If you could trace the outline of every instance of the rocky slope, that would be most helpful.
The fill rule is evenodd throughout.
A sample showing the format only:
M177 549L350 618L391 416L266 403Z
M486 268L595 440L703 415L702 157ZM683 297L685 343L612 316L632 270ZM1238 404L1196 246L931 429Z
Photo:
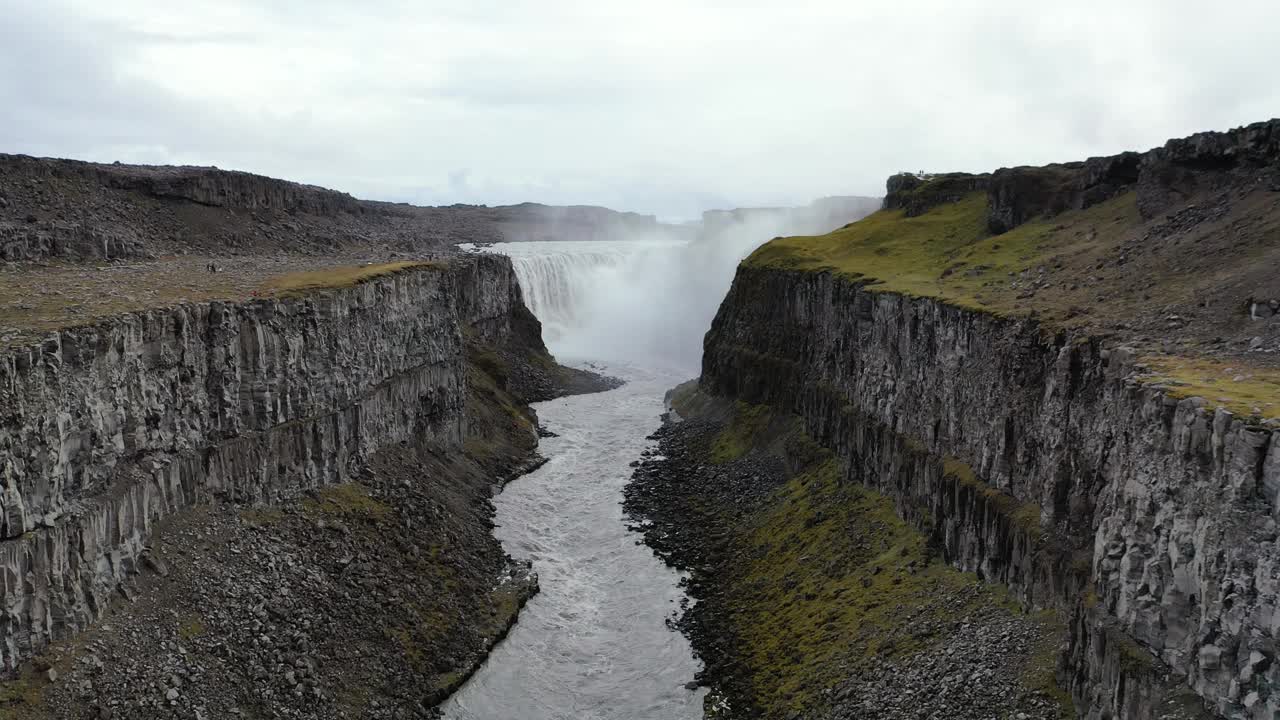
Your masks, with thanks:
M667 229L653 218L596 207L556 207L531 204L497 207L462 205L427 207L361 200L333 190L219 168L107 164L0 154L0 262L10 261L154 258L177 253L216 256L285 253L316 255L356 248L382 255L392 252L420 254L447 248L456 243L538 239L601 239L615 233L662 232Z
M241 302L203 302L125 314L88 326L64 328L40 343L0 354L0 467L4 477L0 659L14 680L0 694L0 706L23 717L157 717L163 707L177 717L202 717L234 705L251 717L398 717L424 712L461 681L511 621L534 580L504 557L490 534L488 496L493 480L517 473L536 447L535 423L523 404L573 388L591 389L592 379L556 366L542 346L538 324L525 308L509 260L495 256L471 256L295 279L268 296Z
M890 502L896 515L933 544L946 564L1004 586L1025 609L1052 613L1066 625L1056 679L1085 717L1146 718L1207 715L1269 719L1280 711L1274 620L1280 589L1275 512L1280 476L1280 387L1275 369L1280 327L1271 310L1280 294L1272 268L1280 253L1280 120L1225 133L1205 133L1152 151L1060 166L1003 170L989 176L894 177L884 211L825 237L775 240L744 262L706 340L701 392L766 407L779 416L794 416L806 433L833 455L841 483L869 489Z

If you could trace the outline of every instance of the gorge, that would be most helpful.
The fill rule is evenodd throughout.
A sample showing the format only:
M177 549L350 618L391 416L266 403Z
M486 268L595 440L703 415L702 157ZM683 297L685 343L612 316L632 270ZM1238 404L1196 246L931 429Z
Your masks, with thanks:
M0 337L0 528L3 532L0 714L20 718L284 717L615 718L1271 718L1280 713L1275 641L1280 585L1275 514L1280 467L1280 120L1170 142L1149 152L983 174L894 175L879 210L855 201L809 225L792 212L713 212L693 234L609 210L395 206L256 176L202 168L115 167L10 157L0 162L0 297L8 304Z

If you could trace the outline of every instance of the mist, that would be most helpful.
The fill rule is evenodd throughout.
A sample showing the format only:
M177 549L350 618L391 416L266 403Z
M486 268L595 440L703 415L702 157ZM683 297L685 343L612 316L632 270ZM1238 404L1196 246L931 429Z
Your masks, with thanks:
M705 212L701 223L653 231L619 234L606 241L501 242L488 250L511 256L528 305L544 325L543 336L552 352L563 361L593 360L639 364L697 374L700 367L703 338L731 284L739 262L772 237L824 233L865 216L878 207L878 198L828 198L801 208L759 208Z

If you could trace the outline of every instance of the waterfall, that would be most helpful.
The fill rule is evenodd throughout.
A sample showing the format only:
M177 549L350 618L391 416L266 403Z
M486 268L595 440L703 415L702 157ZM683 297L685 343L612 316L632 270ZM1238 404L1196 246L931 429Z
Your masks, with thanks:
M729 288L739 261L771 237L802 231L824 232L869 213L874 203L865 202L856 207L813 219L807 213L785 209L742 210L710 215L693 240L623 239L608 241L543 241L498 243L486 250L511 256L527 305L543 324L545 342L560 359L617 361L698 374L703 338Z
M530 242L497 244L491 250L510 256L527 305L544 326L544 339L553 344L564 338L566 334L586 328L592 314L593 301L610 277L634 261L637 254L668 249L671 245L646 242L576 242Z

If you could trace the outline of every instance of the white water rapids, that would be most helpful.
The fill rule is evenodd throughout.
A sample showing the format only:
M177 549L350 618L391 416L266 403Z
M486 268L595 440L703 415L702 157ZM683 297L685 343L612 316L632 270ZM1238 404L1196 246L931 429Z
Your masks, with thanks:
M627 385L607 393L563 398L535 405L543 425L560 436L543 440L541 451L550 461L538 470L511 483L496 499L498 537L510 555L532 559L542 590L524 607L515 626L478 672L444 707L445 717L457 720L695 720L702 717L702 692L685 689L698 668L686 639L664 623L679 606L678 576L626 529L621 508L622 490L630 475L629 463L651 444L644 438L658 426L664 391L683 379L680 375L622 366L608 366L606 372L626 378Z

